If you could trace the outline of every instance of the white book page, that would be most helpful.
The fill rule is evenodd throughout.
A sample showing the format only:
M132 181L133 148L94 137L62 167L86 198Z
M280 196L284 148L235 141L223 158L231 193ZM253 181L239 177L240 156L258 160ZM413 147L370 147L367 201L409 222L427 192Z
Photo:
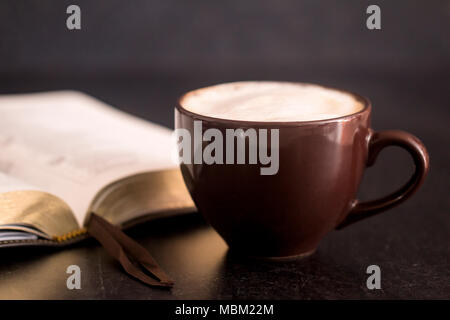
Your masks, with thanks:
M13 177L7 175L2 172L0 172L0 193L3 193L13 191L34 190L39 191L43 191L40 189L30 184Z
M55 195L66 201L75 213L77 220L81 226L91 201L97 192L108 183L135 173L177 167L173 155L174 143L169 129L137 118L110 107L98 100L84 94L72 91L53 92L18 95L5 95L0 97L0 172L41 190Z

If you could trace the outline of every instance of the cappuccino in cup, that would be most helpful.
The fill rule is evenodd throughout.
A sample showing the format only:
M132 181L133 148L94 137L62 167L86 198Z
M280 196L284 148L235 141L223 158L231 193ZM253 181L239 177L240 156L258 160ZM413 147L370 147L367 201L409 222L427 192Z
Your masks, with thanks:
M419 139L404 131L392 130L376 132L370 126L371 105L368 99L353 93L310 84L282 82L251 81L222 84L192 91L182 96L175 108L175 127L189 136L206 136L185 153L187 160L180 165L184 180L199 211L228 244L232 251L249 256L269 257L306 256L315 251L324 235L335 229L339 229L398 205L415 193L422 184L428 172L429 158L426 149ZM363 202L356 199L357 190L366 166L372 166L381 150L390 145L399 146L407 150L415 162L415 171L411 179L396 191L379 199ZM260 168L252 163L252 151L257 150L262 160L269 160L268 155L277 154L275 170L267 175L260 173ZM267 133L259 137L267 144L245 143L229 146L229 141L222 145L213 143L223 140L232 131L231 141L248 141L255 133ZM202 153L210 156L209 160L234 159L239 148L244 148L246 161L195 161L195 157Z

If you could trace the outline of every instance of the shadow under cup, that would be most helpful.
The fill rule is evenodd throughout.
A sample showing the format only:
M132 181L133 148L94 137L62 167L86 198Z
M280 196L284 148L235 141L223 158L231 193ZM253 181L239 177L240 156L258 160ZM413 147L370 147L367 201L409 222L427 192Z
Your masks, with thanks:
M198 121L201 121L201 134L210 128L219 130L224 138L222 159L226 159L227 152L225 138L227 129L255 129L258 133L260 129L279 129L278 149L269 138L267 154L278 151L278 171L272 175L262 175L260 170L265 164L248 164L249 144L245 143L246 159L245 164L220 164L194 163L195 143L191 144L189 160L180 164L185 182L198 209L215 230L220 234L233 251L249 256L270 257L305 256L314 251L325 234L332 230L342 227L385 210L401 202L413 194L422 183L427 173L429 164L427 151L421 142L411 134L401 131L390 131L374 132L370 127L371 104L366 98L351 94L365 105L360 112L337 118L302 122L261 122L228 120L209 117L186 110L179 102L175 111L175 127L189 133L193 142L198 136ZM405 148L413 157L416 167L415 173L405 185L394 193L374 201L360 202L355 199L364 169L373 163L380 150L389 145L396 145ZM201 141L202 152L210 141ZM234 156L237 152L235 143Z

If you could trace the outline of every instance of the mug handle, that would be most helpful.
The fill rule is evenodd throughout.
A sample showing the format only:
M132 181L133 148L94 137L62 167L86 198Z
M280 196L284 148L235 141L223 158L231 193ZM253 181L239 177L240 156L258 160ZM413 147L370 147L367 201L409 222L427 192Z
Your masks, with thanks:
M373 133L369 137L369 149L367 163L367 167L372 166L381 150L388 146L398 146L407 150L414 160L415 166L415 171L413 175L405 185L396 191L382 198L370 201L362 202L355 200L349 213L343 221L338 225L336 229L340 229L361 220L372 216L397 205L404 201L414 194L422 184L429 170L429 156L425 147L418 138L406 132L397 130L387 130Z

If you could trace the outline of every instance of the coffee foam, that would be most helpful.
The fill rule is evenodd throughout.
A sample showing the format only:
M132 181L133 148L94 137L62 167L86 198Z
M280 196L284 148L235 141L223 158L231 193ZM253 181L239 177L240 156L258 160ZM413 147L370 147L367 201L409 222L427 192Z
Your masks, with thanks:
M251 81L253 82L236 82L217 85L196 90L185 95L181 100L181 106L191 112L211 117L233 120L270 122L279 121L308 121L335 118L356 113L364 108L364 104L348 93L323 87L317 85L283 82Z

